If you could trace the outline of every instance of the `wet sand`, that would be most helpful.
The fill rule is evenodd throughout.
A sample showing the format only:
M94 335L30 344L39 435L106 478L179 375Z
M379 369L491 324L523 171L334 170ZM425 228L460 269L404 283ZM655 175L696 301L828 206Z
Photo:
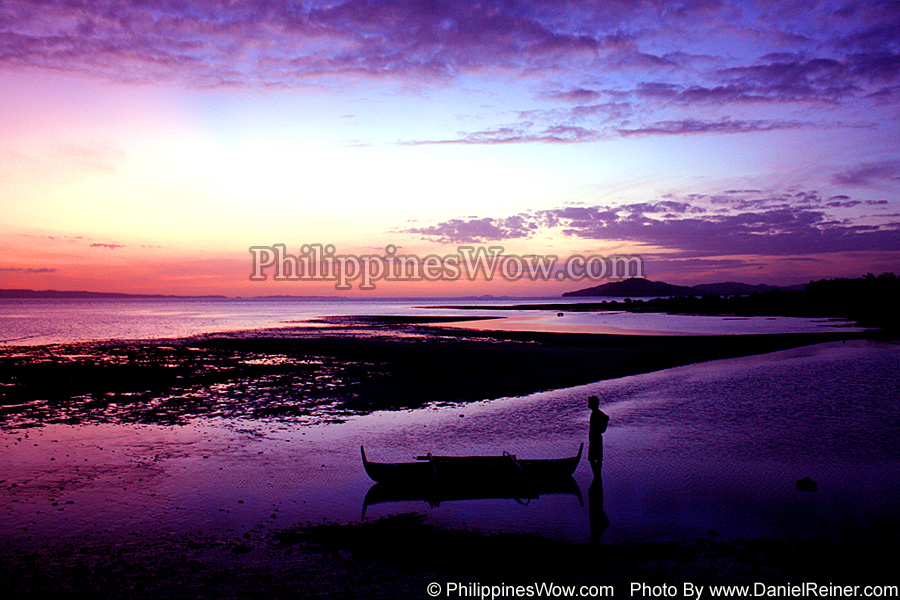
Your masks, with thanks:
M358 318L333 320L320 328L304 327L169 340L0 348L0 427L26 427L49 423L109 422L175 424L210 416L229 418L269 418L301 423L370 412L419 407L429 403L476 401L566 387L715 359L752 355L828 341L861 338L865 333L845 332L727 336L636 336L504 331L468 331L424 324L432 318Z

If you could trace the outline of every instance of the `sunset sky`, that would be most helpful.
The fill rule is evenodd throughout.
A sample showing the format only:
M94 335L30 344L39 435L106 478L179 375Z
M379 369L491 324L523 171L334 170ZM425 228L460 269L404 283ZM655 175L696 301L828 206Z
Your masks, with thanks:
M900 270L900 2L888 2L547 1L177 1L81 0L0 2L0 288L241 295L336 293L329 283L250 282L251 245L329 243L341 253L373 253L393 243L404 253L452 252L461 244L495 244L517 254L637 254L644 257L648 278L684 284L730 280L790 284L817 278ZM380 285L374 295L552 295L586 286L576 282L495 282Z

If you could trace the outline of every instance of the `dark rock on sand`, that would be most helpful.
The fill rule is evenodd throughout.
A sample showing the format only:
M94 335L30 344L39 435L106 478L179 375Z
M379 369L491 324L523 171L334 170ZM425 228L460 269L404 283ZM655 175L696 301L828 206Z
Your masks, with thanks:
M796 490L803 492L816 492L818 487L816 482L812 479L807 476L802 478L796 482Z

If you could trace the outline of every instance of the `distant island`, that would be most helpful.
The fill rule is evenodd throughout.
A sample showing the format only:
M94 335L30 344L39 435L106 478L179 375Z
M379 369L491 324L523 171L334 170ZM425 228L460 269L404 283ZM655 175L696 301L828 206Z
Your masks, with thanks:
M155 294L141 294L114 292L70 291L48 290L13 289L0 289L0 299L226 299L230 297L223 295L177 295ZM291 299L342 299L344 296L314 296L292 295L265 295L247 297L246 299L272 300Z
M755 285L737 282L727 282L707 284L702 284L694 286L682 286L640 278L632 278L626 280L607 283L579 290L564 293L563 297L590 297L594 296L639 298L644 297L700 296L711 295L746 295L754 293L773 291L800 291L806 286L802 285L783 287L763 284Z
M622 310L630 312L661 312L673 314L724 315L743 316L783 316L837 318L849 319L863 326L879 327L895 333L900 329L900 316L896 308L900 303L900 279L893 273L884 273L878 276L870 273L860 278L841 278L812 281L804 285L781 288L773 286L751 286L739 283L724 283L686 287L638 279L615 282L569 293L563 296L625 296L623 303L615 300L587 303L554 305L552 310ZM657 296L646 300L631 300L635 297Z
M335 296L321 295L287 295L281 294L279 295L248 296L247 299L275 300L288 299L343 299L347 297L341 296L333 295ZM235 298L241 298L239 295Z
M592 301L489 305L491 310L578 312L614 311L747 317L752 316L788 316L793 317L847 319L864 326L881 328L894 337L900 329L900 313L895 309L900 303L900 279L893 272L876 276L870 273L863 277L852 279L843 278L813 281L806 284L786 287L760 286L731 282L699 285L690 287L639 279L630 279L563 294L568 297L604 296L622 299ZM469 305L435 306L427 308L453 308L459 310L483 310L488 306L473 304Z
M189 296L154 294L137 294L110 292L68 291L16 289L0 289L0 298L15 299L46 299L50 298L73 299L120 299L124 298L147 299L172 299L185 298L208 299L222 299L227 297L223 295L209 295Z

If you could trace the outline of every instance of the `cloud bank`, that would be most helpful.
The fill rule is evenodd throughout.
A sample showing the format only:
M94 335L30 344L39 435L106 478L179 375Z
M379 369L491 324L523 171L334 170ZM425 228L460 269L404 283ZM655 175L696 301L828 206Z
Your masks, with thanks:
M777 194L765 194L751 190L729 190L717 195L692 194L681 197L672 196L648 202L617 205L574 206L524 213L500 219L485 217L449 220L431 226L412 228L407 231L441 243L484 243L531 237L537 233L557 230L568 236L597 241L629 242L667 251L670 257L688 257L746 255L782 256L863 251L896 251L900 246L900 221L889 215L868 218L858 215L853 218L840 216L839 211L861 207L876 211L888 204L882 201L859 201L846 196L822 197L818 193L800 191Z
M802 2L749 2L641 0L503 1L415 0L409 2L248 0L181 2L166 0L51 0L43 2L15 1L0 4L0 69L36 68L84 74L113 81L139 83L173 82L193 87L284 88L342 88L373 82L426 90L461 82L477 87L499 79L523 81L531 88L530 106L508 107L522 111L522 118L448 139L406 140L410 143L582 143L613 135L680 135L744 133L810 125L779 113L779 107L814 106L820 109L850 105L894 105L900 93L900 7L896 1Z

